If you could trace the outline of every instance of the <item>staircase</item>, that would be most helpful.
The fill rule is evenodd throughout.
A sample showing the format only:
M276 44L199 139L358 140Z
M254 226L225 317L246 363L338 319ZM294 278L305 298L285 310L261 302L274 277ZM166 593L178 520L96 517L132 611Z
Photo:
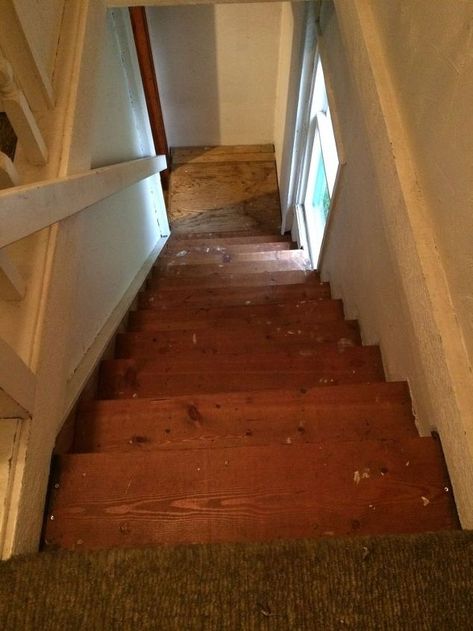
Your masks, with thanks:
M460 528L438 438L417 436L406 383L386 383L378 347L362 346L357 322L344 320L342 302L330 298L330 288L313 272L303 254L286 236L231 232L216 234L180 234L170 239L139 299L138 309L130 314L128 331L117 336L115 358L102 362L98 399L80 406L72 451L57 458L45 530L46 546L81 549L206 542L260 541L283 538L418 532Z

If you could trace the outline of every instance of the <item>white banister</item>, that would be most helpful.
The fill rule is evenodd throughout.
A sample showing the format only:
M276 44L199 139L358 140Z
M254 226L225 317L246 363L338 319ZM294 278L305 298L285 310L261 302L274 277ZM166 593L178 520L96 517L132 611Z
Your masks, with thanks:
M24 297L26 289L25 283L17 268L5 250L0 250L0 299L7 300L20 300ZM0 189L10 188L19 185L19 176L13 163L9 157L0 151Z
M15 352L4 340L0 338L0 389L15 401L23 409L30 413L33 409L36 386L36 377L30 369Z
M55 104L54 92L51 80L34 45L30 42L18 13L15 0L0 0L0 40L2 50L13 66L15 74L32 108L36 111L53 108ZM35 7L31 5L31 12L36 11Z
M48 152L43 137L32 112L23 93L18 87L15 82L11 64L0 54L0 97L2 101L4 109L10 122L29 162L35 165L42 165L46 164L48 157Z
M11 159L4 153L0 151L0 190L3 189L19 185L20 181L19 175Z
M6 190L0 192L0 249L31 234L69 217L122 190L137 182L153 175L166 168L166 156L154 156L94 169L80 174L29 184Z
M5 250L0 250L0 299L7 300L7 301L20 300L25 296L26 290L26 285L24 280L17 268L10 258Z

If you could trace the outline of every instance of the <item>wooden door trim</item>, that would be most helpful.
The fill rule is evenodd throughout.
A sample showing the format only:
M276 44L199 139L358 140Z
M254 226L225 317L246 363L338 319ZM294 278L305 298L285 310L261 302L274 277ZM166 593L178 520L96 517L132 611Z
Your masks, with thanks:
M166 155L168 162L170 158L157 80L145 7L143 6L129 7L130 17L145 96L153 139L155 147L156 154L161 155ZM161 172L162 183L164 188L168 188L169 173L169 169Z

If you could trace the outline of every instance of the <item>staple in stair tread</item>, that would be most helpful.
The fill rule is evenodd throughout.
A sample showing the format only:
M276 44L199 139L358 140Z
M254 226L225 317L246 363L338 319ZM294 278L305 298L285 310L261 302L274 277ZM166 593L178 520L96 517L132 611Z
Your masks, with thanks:
M275 537L290 538L354 534L403 533L458 528L458 521L448 487L449 482L438 444L430 438L411 438L394 441L329 441L322 443L166 451L141 453L73 454L60 457L57 487L53 491L53 518L47 521L46 540L52 545L82 549L106 547L229 541L251 541L271 539Z
M241 446L246 445L312 443L330 440L393 439L417 435L408 394L405 384L367 384L361 384L357 391L351 386L313 389L306 393L298 391L267 391L237 394L231 393L162 399L142 399L95 401L81 407L76 425L74 452L145 451L160 449L184 449Z

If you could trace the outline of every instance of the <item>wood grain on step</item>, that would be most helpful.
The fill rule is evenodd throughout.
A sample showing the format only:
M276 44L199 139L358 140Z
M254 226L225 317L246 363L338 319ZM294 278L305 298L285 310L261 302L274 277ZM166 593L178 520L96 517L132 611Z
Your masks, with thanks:
M302 350L310 348L314 345L325 343L335 343L340 346L360 345L361 341L357 321L338 321L300 325L295 327L290 325L281 327L278 323L259 325L237 321L230 327L208 327L200 330L192 329L169 331L145 331L118 334L116 338L115 358L160 356L164 354L194 351L206 354L213 354L225 352L236 353L250 353L267 348L295 348Z
M385 379L379 349L375 347L348 347L340 350L330 345L320 345L318 352L294 353L287 351L258 353L254 355L221 355L196 357L174 356L163 356L158 359L116 359L101 362L99 395L103 398L123 398L206 392L236 391L286 387L303 387L335 385L339 383L350 383L379 381Z
M251 276L255 274L270 273L277 273L293 271L301 271L310 272L310 262L303 257L288 259L276 259L265 261L258 260L241 262L239 261L235 262L229 261L216 264L214 263L190 263L186 265L170 265L154 266L152 274L152 278L158 280L163 278L174 279L195 278L198 284L207 278L238 275L242 277ZM319 278L316 279L320 282Z
M268 305L278 303L290 302L296 311L303 309L302 305L307 301L311 301L330 298L330 289L327 283L319 284L301 284L264 287L231 287L209 288L189 288L169 291L165 290L150 290L142 292L138 297L138 307L142 309L159 308L174 309L178 306L194 306L208 308L216 306L235 306Z
M303 284L311 284L320 285L320 279L317 273L307 270L296 270L257 272L240 273L226 270L214 270L204 276L194 277L178 276L174 274L166 274L152 275L149 284L150 288L162 290L177 291L190 288L199 289L218 287L224 288L233 287L264 287L280 285Z
M266 271L296 269L310 269L310 263L304 251L295 249L286 250L231 252L224 250L213 252L190 252L186 250L180 250L176 254L159 257L154 267L153 273L159 274L169 272L185 272L194 276L197 272L201 275L214 271L225 271L243 273L252 273L256 271Z
M143 309L131 312L129 318L129 331L146 330L161 331L191 328L223 328L227 330L244 323L256 326L263 326L274 323L278 326L307 326L323 322L330 322L343 319L343 306L341 300L301 300L283 304L277 303L202 307L190 305L178 305L166 308Z
M409 395L405 384L395 383L343 385L328 388L313 388L307 391L286 390L177 397L170 399L140 399L97 401L82 406L78 415L74 448L75 452L146 451L161 449L184 449L314 442L399 438L417 436L417 431L414 423Z
M171 227L174 232L208 232L242 230L258 231L265 234L278 231L281 217L276 168L274 159L266 162L254 161L227 163L191 163L178 165L172 170L170 189L168 214Z
M274 146L270 144L258 145L241 145L192 147L177 147L172 149L172 159L173 165L181 164L189 162L210 162L233 161L269 161L274 160Z
M292 243L292 239L290 235L281 235L278 230L270 234L258 233L254 233L242 230L223 232L222 231L214 233L210 232L190 232L173 234L167 243L167 247L179 247L196 246L239 245L237 244L248 245L262 243L262 244L276 242L281 242Z
M295 243L284 241L279 242L231 245L214 245L209 242L205 245L190 245L180 242L168 243L158 259L157 263L163 262L182 262L184 265L187 261L200 262L210 262L214 256L214 262L218 264L225 255L229 255L237 259L242 259L246 256L252 256L269 253L298 251Z
M47 520L46 540L52 546L83 549L205 542L246 541L319 536L401 533L457 528L458 522L450 492L448 479L438 445L428 437L395 441L366 441L262 446L207 450L200 449L126 454L77 454L60 457L59 478L52 499L52 518Z

